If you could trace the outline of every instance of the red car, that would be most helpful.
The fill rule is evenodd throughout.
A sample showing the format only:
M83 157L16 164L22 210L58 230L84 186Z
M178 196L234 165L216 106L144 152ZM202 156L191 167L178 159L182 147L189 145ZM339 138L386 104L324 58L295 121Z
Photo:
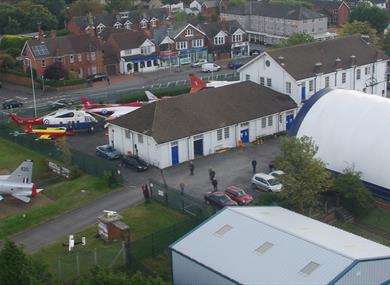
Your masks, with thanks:
M228 196L234 201L238 203L240 205L246 205L250 204L253 200L253 197L249 194L248 194L241 188L234 186L230 186L226 188L225 193Z

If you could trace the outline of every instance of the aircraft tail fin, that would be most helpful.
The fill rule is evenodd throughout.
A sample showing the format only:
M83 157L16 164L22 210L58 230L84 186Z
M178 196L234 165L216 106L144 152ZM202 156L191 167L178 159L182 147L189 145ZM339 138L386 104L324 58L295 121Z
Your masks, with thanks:
M26 161L22 162L15 171L11 173L7 179L7 181L18 183L31 183L32 177L33 161L31 160L24 160Z
M87 99L88 98L83 97L82 99L81 97L82 109L86 110L84 109L89 109L94 108L94 104Z
M151 92L147 90L146 89L145 93L148 99L148 101L155 101L159 100L159 98Z
M22 118L18 116L14 113L9 115L12 121L13 120L16 124L20 125L28 123L26 124L29 124L38 125L43 124L43 119L40 117L26 118Z
M10 114L11 121L12 120L17 124L21 124L22 122L22 120L14 113Z
M206 82L196 76L192 74L190 74L189 77L190 77L191 85L191 89L189 94L197 93L198 92L203 89L207 87Z

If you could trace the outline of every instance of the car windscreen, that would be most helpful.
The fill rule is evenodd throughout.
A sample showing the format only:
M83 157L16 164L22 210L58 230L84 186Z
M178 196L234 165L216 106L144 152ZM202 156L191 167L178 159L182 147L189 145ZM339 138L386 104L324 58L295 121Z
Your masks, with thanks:
M237 197L240 197L245 195L246 194L242 189L240 192L239 190L236 194Z
M230 199L226 196L222 196L218 197L218 198L221 203L225 203L230 201Z
M275 179L270 179L268 180L267 180L270 185L273 186L281 184Z

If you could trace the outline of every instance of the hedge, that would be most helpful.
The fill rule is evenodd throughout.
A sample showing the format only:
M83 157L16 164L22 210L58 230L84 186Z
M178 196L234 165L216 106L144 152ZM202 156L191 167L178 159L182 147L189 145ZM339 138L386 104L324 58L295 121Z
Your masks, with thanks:
M83 78L79 79L75 79L63 80L45 80L44 83L45 85L55 87L69 86L74 85L83 84L87 82L87 80ZM37 79L37 82L42 83L42 81L41 79Z
M11 69L1 69L0 72L7 74L11 74L24 77L30 77L30 73L28 73L28 74L22 71L15 70Z

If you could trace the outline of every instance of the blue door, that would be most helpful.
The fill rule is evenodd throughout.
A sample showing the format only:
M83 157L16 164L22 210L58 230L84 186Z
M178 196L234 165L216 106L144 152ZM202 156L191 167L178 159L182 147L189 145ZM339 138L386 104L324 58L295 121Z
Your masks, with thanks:
M306 90L305 86L302 86L301 89L301 101L305 101L306 99Z
M194 141L194 154L195 158L197 156L203 156L203 139L199 139L199 140Z
M294 117L294 115L292 114L288 115L286 117L286 130L289 130L291 128Z
M175 165L179 163L179 156L178 149L178 145L174 145L176 146L172 146L171 149L172 161L172 165Z
M249 129L244 129L246 130L241 130L241 141L244 143L249 143Z

